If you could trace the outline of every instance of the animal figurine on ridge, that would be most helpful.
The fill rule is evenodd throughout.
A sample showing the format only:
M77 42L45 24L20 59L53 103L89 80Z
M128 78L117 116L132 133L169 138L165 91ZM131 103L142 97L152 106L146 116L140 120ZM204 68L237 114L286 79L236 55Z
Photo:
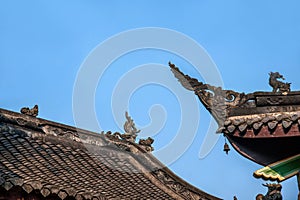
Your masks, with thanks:
M24 114L35 117L37 116L39 111L38 109L38 105L35 105L34 107L30 109L31 108L25 107L21 108L20 112L23 114Z
M259 194L256 196L256 200L282 200L281 190L282 188L281 184L278 184L275 183L271 184L263 184L263 186L268 187L268 191L266 195Z
M280 79L285 80L285 78L278 72L270 72L269 75L270 75L269 82L270 86L273 88L273 92L276 92L287 93L291 91L290 87L291 83L285 83L278 80L276 79Z

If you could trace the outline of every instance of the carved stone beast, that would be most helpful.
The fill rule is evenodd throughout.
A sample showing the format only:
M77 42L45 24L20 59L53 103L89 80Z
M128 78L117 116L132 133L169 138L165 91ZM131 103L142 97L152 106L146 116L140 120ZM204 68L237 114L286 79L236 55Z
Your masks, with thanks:
M291 83L285 83L278 80L276 79L280 79L285 80L285 78L278 72L270 72L269 75L270 75L269 82L270 86L273 88L273 92L282 92L282 93L286 92L290 92L290 87Z
M281 184L276 184L277 183L273 184L263 184L263 186L268 187L268 191L266 195L259 194L256 196L256 200L282 200L281 190L282 188Z

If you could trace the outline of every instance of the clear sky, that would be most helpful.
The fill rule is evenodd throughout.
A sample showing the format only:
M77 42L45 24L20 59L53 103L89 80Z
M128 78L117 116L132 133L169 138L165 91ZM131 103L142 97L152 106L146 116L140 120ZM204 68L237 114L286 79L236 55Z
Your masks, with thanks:
M138 127L142 129L141 138L149 136L154 138L155 155L166 164L178 175L198 188L221 198L232 199L235 194L240 200L254 199L258 193L266 194L266 189L261 185L264 181L256 179L251 174L261 166L244 159L232 149L227 156L223 151L224 138L216 135L208 128L212 118L198 101L192 92L185 91L173 77L167 66L169 59L186 73L202 81L206 80L210 83L221 83L224 88L242 92L271 91L268 82L268 72L273 71L280 71L292 85L292 90L300 90L299 68L300 64L300 2L296 0L282 1L261 0L245 1L232 0L222 1L213 0L170 1L116 1L76 0L26 1L2 0L0 4L0 73L1 108L17 111L22 107L38 104L40 108L39 117L71 125L79 125L74 118L78 100L82 107L78 110L92 107L101 127L82 125L87 129L94 131L122 131L122 124L125 119L124 113L127 109ZM298 193L295 177L282 183L284 199L295 199ZM78 87L76 82L83 72L83 67L96 65L90 74L85 74L82 80L85 85ZM188 46L189 42L197 43L202 50ZM87 95L89 90L94 92L93 101ZM204 145L208 150L203 153L200 148ZM91 117L79 120L93 121ZM99 65L108 62L107 66ZM167 154L160 153L163 149ZM132 45L137 43L138 48ZM105 71L99 74L100 69Z

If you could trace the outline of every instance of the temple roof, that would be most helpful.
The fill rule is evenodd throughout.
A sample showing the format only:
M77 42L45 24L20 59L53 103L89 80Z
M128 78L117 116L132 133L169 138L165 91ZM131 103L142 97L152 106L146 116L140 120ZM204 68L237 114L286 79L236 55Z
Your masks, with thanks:
M138 144L131 140L124 139L124 134L117 133L113 134L111 132L98 134L84 130L15 112L0 109L0 191L9 191L17 187L28 193L33 191L37 191L44 197L51 195L56 195L62 199L70 197L77 199L199 199L212 200L219 199L196 188L186 182L177 176L155 158L151 153L152 147L144 140Z
M278 85L277 88L271 84L272 76L276 78L284 78L278 72L274 73L270 73L270 85L274 88L272 92L260 92L260 91L248 94L236 92L232 90L225 90L221 88L200 82L196 79L184 74L173 64L169 63L170 68L183 87L187 89L195 92L201 102L217 121L219 126L218 132L228 134L239 134L239 136L246 136L257 137L265 137L266 135L257 134L264 128L268 129L269 135L273 134L277 127L281 126L281 129L288 130L293 126L300 125L300 91L290 91L290 83L284 83L274 79L275 83L281 85L280 89ZM299 131L290 132L290 134L299 134Z
M279 81L285 78L278 72L270 72L268 82L273 91L258 91L247 94L230 90L226 90L221 87L201 82L196 79L189 76L180 71L174 64L169 63L171 70L182 86L188 90L193 91L203 105L207 109L217 122L219 126L217 133L223 133L235 150L245 157L255 162L264 166L270 165L294 156L300 155L300 91L291 91L291 83ZM228 152L230 147L226 143L224 151Z

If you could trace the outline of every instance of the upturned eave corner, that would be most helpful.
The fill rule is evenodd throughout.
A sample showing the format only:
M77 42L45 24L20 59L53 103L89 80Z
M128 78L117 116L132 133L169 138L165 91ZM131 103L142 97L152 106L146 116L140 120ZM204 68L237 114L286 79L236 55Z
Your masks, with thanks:
M224 89L200 82L196 79L184 74L173 63L168 63L175 76L183 86L185 88L193 91L198 97L200 101L216 120L219 126L217 132L222 133L235 149L243 156L261 165L266 166L280 160L300 154L299 146L300 144L300 91L291 91L291 83L279 81L285 79L279 72L273 72L269 73L269 84L272 89L271 91L259 91L247 94ZM228 151L227 145L224 150ZM276 150L276 155L273 154Z
M169 61L169 65L175 77L176 77L183 87L191 91L194 91L195 95L197 95L200 101L204 106L212 115L215 119L219 125L220 129L221 130L226 119L228 118L231 107L232 108L244 106L253 98L252 94L239 93L232 90L224 90L220 87L213 86L209 84L205 84L201 82L196 79L184 74L173 64Z
M290 87L292 83L285 83L278 80L279 79L285 79L282 75L277 72L270 72L269 84L273 90L271 91L263 92L259 91L247 94L238 92L231 90L225 90L220 87L214 86L201 82L196 79L189 76L180 71L178 67L169 62L169 65L174 75L185 89L192 91L197 95L200 101L208 111L209 111L219 124L219 128L217 132L223 132L225 123L226 126L231 119L240 117L243 118L253 115L262 115L268 113L283 113L300 111L300 91L291 91Z

